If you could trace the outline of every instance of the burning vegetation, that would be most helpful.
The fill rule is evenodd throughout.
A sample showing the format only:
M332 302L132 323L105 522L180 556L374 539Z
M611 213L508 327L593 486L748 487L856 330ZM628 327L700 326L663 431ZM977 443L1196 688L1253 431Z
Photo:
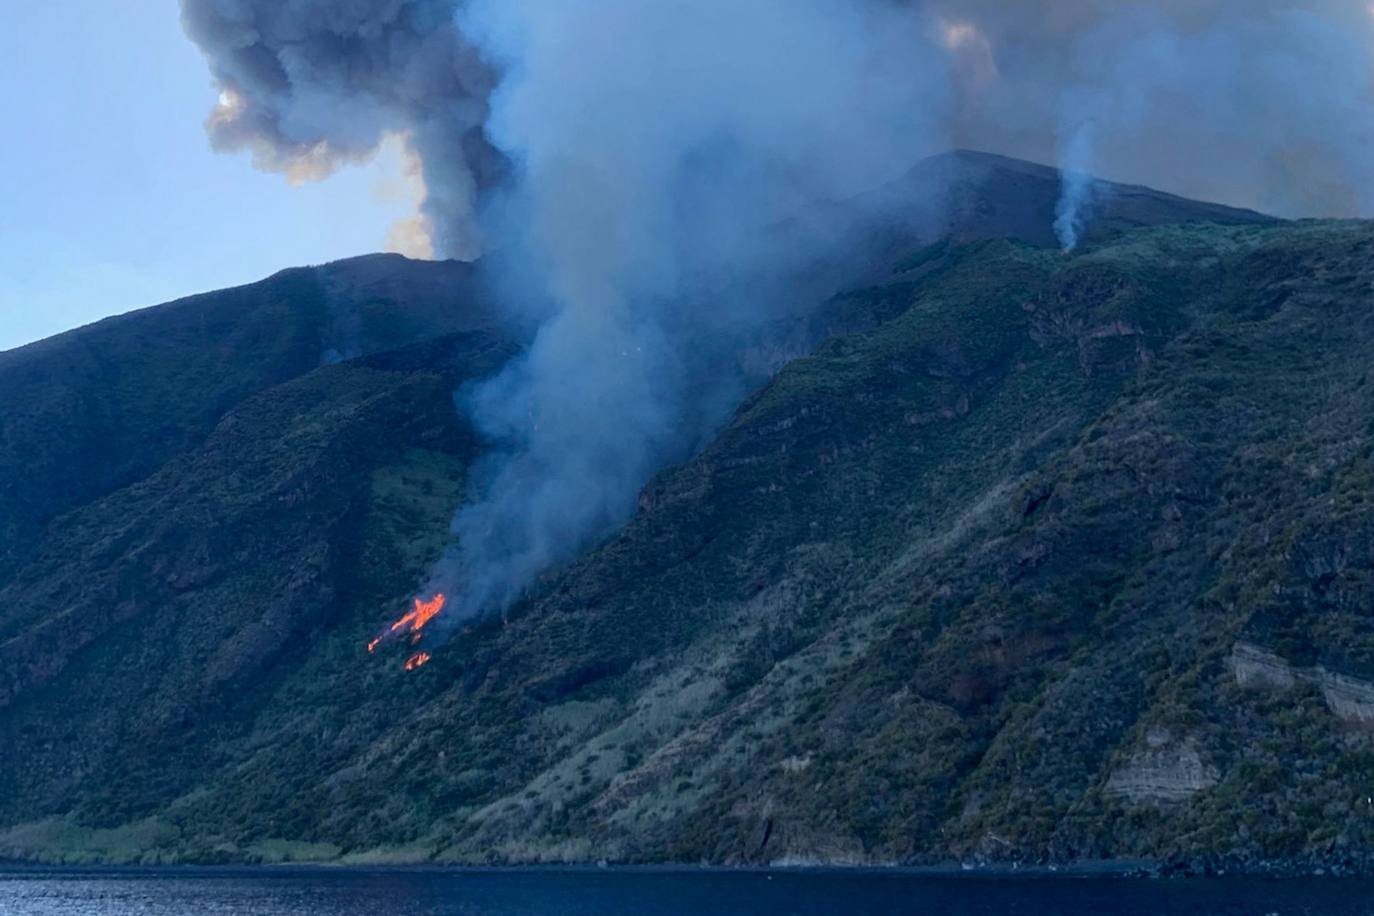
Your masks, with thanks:
M427 601L415 598L413 609L390 625L387 629L367 644L367 651L372 654L385 641L395 636L408 636L412 645L419 643L424 635L425 627L435 619L445 608L447 601L446 595L439 593ZM404 665L406 671L412 671L421 667L431 659L431 655L425 651L409 656Z

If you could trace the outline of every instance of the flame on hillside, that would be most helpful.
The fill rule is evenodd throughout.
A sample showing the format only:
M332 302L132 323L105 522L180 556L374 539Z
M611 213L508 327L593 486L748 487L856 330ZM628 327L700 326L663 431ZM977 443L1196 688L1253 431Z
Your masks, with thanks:
M418 598L414 599L414 607L367 644L367 651L373 654L381 644L392 636L409 634L411 645L418 644L424 635L425 627L435 619L445 608L448 599L440 592L427 601ZM409 657L405 663L405 670L410 671L415 670L427 663L431 657L429 653L421 652Z

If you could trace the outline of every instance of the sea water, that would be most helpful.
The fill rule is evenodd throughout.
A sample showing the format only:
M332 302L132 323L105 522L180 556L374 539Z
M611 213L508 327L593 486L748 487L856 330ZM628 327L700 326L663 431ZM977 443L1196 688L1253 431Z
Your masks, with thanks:
M100 870L26 869L0 870L0 913L4 916L468 916L686 916L693 913L714 916L820 916L824 914L938 914L942 916L1045 916L1053 914L1120 914L1124 916L1174 916L1178 914L1244 914L1248 916L1315 914L1374 916L1374 881L1347 879L1157 879L1105 876L938 874L905 872L660 870L612 869L554 870L156 869Z

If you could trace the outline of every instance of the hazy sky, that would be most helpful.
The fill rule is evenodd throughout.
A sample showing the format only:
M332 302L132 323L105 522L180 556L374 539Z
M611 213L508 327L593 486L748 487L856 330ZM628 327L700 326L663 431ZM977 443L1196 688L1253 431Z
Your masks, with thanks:
M51 0L8 4L0 34L0 351L101 318L190 294L255 280L279 269L380 250L389 224L411 212L399 183L399 157L344 171L326 181L285 192L282 176L254 171L248 156L212 153L202 125L216 98L203 57L181 31L177 0Z

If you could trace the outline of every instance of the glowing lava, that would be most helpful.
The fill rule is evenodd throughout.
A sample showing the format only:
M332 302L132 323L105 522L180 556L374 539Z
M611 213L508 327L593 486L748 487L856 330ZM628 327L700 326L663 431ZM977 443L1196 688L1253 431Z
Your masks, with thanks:
M393 623L381 634L367 644L367 652L372 653L389 635L400 633L411 633L411 644L418 643L422 637L424 628L441 613L447 602L446 595L439 593L426 602L418 598L414 599L414 608L398 620ZM410 663L419 658L418 654L407 662L407 670L412 670ZM422 652L424 660L413 666L418 667L430 658Z
M446 596L440 593L427 602L418 599L414 599L414 609L390 626L389 631L393 633L407 629L413 633L418 633L433 619L442 611L446 603Z
M413 671L423 666L430 661L431 657L430 653L421 652L412 656L406 660L404 667L406 671Z

